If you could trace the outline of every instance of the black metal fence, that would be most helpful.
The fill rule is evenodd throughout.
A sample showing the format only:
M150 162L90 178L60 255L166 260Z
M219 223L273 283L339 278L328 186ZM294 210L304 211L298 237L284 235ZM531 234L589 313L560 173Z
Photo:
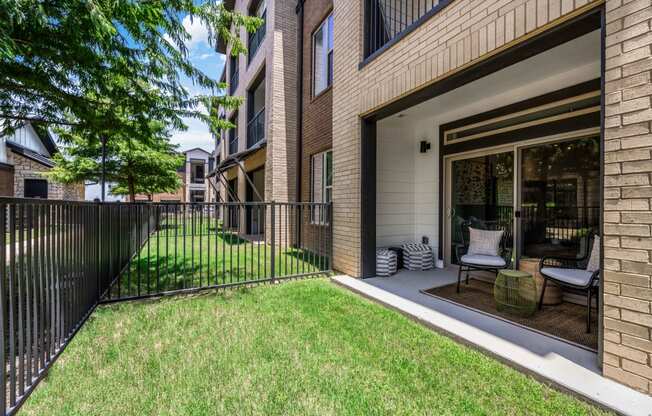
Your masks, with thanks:
M0 377L6 381L0 397L0 414L12 414L16 411L98 304L207 289L251 284L328 273L331 267L331 241L330 222L325 220L320 232L307 238L300 232L310 219L310 212L318 208L330 219L331 205L292 203L153 204L97 203L4 198L0 198L0 229L5 229L5 247L0 252L0 284L1 360ZM223 219L230 217L241 217L238 227L225 225Z

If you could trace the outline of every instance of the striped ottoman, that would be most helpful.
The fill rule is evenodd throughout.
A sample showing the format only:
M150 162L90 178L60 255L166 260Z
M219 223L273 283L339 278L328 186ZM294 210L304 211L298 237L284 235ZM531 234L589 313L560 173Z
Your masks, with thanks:
M434 269L434 256L431 247L425 244L411 243L403 244L404 267L409 270L418 271Z
M379 249L376 253L376 275L378 276L385 277L390 276L396 273L397 269L397 256L395 252L390 250L384 249Z

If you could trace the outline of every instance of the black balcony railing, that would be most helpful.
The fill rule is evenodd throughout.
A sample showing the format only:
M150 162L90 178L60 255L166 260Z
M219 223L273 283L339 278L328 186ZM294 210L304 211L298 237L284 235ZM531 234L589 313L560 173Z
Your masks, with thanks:
M263 107L249 122L247 128L247 148L250 148L265 139L265 110Z
M232 155L238 152L238 141L239 141L238 137L231 137L229 140L228 147L228 151L229 155Z
M236 70L231 74L229 88L229 94L233 95L237 89L238 88L239 80L239 71Z
M249 35L248 44L248 62L250 62L255 56L265 36L266 32L266 11L261 17L265 22L259 27L257 31Z
M410 30L435 13L444 5L450 2L450 0L365 0L365 57L368 57L381 49L392 41Z

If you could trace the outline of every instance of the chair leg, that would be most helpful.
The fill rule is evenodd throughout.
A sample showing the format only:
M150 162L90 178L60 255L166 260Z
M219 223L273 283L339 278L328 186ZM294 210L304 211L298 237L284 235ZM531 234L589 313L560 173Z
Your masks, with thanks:
M461 279L462 267L460 264L458 271L457 288L457 293L460 293L460 287Z
M543 301L546 288L547 284L547 280L544 276L543 280L544 280L539 302L539 310L542 310L543 305Z
M466 285L470 284L469 283L469 275L470 269L467 269L466 272Z
M591 288L589 288L587 296L588 300L587 301L587 328L586 332L589 333L591 332L590 324L591 322L591 308L592 294L593 292Z

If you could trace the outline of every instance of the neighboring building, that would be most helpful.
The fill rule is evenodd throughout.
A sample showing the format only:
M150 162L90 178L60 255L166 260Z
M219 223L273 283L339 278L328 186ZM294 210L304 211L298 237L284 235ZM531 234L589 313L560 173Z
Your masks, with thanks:
M56 143L46 127L40 125L27 123L18 128L11 134L0 138L0 196L6 196L74 200L84 200L84 184L65 185L53 181L45 177L43 173L49 171L54 165L52 157L58 150Z
M230 49L223 44L218 44L218 51L226 54L227 60L223 77L229 85L231 94L245 98L244 104L236 111L224 112L224 117L232 121L237 127L225 133L218 143L216 154L221 156L214 176L221 199L228 202L252 202L264 200L282 202L293 201L296 197L297 83L297 22L294 2L267 0L233 0L224 2L225 8L264 18L265 22L256 33L249 34L243 28L238 35L247 42L248 56L231 56ZM242 234L261 234L266 216L252 215L249 209L231 213L226 220L227 226L239 229Z
M187 202L198 203L209 202L208 196L209 192L209 182L207 176L209 172L213 169L213 163L211 153L201 148L194 148L181 153L185 156L185 163L178 169L177 173L181 180L182 185L175 193L159 193L151 195L136 195L136 201L166 202L170 203L175 202Z
M599 319L598 359L604 375L648 394L652 393L652 247L650 206L652 194L652 100L651 2L611 0L522 0L362 1L334 0L334 52L332 100L333 228L334 269L358 278L375 276L376 247L398 245L407 241L428 241L443 265L456 265L455 248L460 242L459 225L467 221L503 222L511 234L516 264L550 254L573 256L587 253L580 236L595 231L602 235L603 269L600 296L604 303ZM311 136L309 120L304 121L304 136ZM313 110L304 103L304 118Z

